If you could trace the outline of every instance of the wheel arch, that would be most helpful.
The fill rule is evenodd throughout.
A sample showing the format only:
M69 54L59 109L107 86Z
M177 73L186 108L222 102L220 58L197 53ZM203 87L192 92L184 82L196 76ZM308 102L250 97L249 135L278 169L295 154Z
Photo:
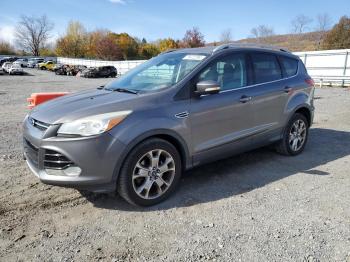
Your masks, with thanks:
M308 125L311 126L312 124L312 116L311 111L308 107L304 106L303 106L299 107L299 108L295 110L293 115L297 113L299 113L305 116L308 122Z
M133 149L138 145L143 142L149 139L155 138L159 138L164 140L172 144L178 151L180 155L181 159L182 169L184 170L192 166L192 162L188 148L184 139L180 135L175 132L171 130L163 129L159 129L157 130L152 130L145 133L141 135L134 139L131 143L127 145L122 155L117 162L116 165L113 176L113 182L117 182L119 175L120 171L125 160Z

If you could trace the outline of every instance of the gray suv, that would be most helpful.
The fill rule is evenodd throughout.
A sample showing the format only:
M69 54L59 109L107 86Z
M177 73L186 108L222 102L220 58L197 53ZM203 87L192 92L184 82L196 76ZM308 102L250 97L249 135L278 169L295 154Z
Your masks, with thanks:
M48 184L71 187L97 192L107 192L116 191L130 203L145 206L156 204L169 196L179 183L181 174L186 170L199 165L270 144L275 144L277 151L285 155L296 155L302 152L307 142L309 128L312 123L314 109L313 102L314 84L301 60L296 56L284 50L270 47L255 47L228 44L217 47L208 47L192 49L170 50L142 64L118 79L96 89L74 93L48 102L34 108L24 120L23 142L26 161L33 172L41 181Z

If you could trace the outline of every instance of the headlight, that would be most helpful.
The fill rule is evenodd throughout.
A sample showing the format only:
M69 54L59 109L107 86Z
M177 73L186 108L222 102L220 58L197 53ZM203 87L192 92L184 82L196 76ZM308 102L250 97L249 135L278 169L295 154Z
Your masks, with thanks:
M72 135L89 136L100 134L109 130L120 123L125 118L133 111L119 111L121 112L116 112L96 115L84 118L71 122L62 124L58 131L58 134Z

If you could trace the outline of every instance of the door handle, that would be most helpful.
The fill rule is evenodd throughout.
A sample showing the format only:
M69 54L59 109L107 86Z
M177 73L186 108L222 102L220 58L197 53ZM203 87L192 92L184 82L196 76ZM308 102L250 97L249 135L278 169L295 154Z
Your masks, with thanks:
M284 92L286 93L290 93L293 89L291 87L287 86L285 87L284 88Z
M250 101L251 99L252 101L252 97L244 95L240 98L239 102L240 100L241 103L245 103Z

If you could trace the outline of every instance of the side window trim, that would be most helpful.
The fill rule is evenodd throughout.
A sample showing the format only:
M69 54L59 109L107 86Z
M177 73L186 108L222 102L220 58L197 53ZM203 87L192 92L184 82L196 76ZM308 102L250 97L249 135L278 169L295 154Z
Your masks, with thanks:
M282 59L282 56L278 55L277 58L279 64L281 68L282 73L282 77L283 79L288 77L287 76L286 70L281 59Z
M284 79L285 78L285 74L284 69L278 55L274 54L276 60L279 66L281 74L281 79Z
M239 51L241 52L234 51L236 52L226 53L222 54L216 57L211 61L196 74L190 81L195 85L195 84L198 80L198 78L205 68L211 65L219 60L225 57L237 55L242 55L244 59L245 67L245 75L246 83L244 86L236 88L234 88L223 90L220 91L219 94L222 93L230 91L233 91L237 89L239 90L240 89L248 87L253 84L253 83L250 76L251 74L251 68L249 64L248 65L249 61L248 56L249 52L247 51ZM195 88L195 87L196 86L192 87ZM190 92L193 93L193 91Z
M299 64L299 60L298 60L294 58L288 57L289 56L278 55L277 58L283 71L282 70L283 74L283 79L293 77L297 75L299 71L300 67ZM284 57L290 59L295 60L297 64L296 72L291 76L288 76L287 73L286 69L282 61L283 56Z

